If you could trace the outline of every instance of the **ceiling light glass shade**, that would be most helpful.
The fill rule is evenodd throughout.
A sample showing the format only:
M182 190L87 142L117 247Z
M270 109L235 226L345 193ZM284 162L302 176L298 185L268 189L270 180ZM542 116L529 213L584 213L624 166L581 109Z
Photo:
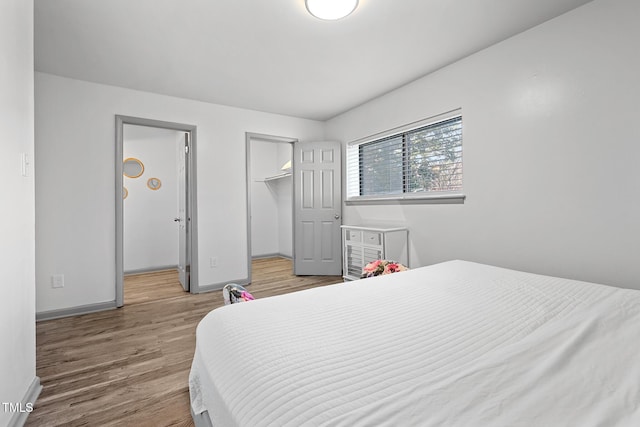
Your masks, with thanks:
M340 19L348 15L354 11L358 4L358 0L305 0L307 10L314 16L320 19L327 20L335 20Z

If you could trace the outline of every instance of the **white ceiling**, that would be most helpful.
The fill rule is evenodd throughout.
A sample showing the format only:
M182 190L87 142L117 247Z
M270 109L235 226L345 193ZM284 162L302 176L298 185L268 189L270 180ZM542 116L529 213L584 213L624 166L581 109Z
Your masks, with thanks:
M360 0L359 8L351 15L339 21L322 21L308 15L303 0L35 0L35 67L38 71L84 80L214 103L314 119L325 120L480 50L590 1L578 0Z

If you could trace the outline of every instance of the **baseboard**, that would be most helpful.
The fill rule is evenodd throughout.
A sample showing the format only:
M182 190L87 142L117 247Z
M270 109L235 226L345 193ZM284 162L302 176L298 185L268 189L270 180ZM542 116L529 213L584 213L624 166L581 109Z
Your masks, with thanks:
M281 254L283 253L274 253L270 254L264 254L260 255L252 256L252 260L262 259L269 258L282 258L292 260L292 256Z
M20 410L14 413L8 424L9 427L22 427L26 422L28 416L33 409L33 406L37 399L42 389L42 385L40 383L40 378L36 376L29 387L25 395L20 403Z
M85 314L109 310L117 308L116 301L107 302L85 305L56 310L53 310L36 313L36 322L42 321Z
M198 289L198 293L203 293L222 290L223 287L227 284L232 283L244 286L246 286L250 284L247 278L243 278L245 279L231 280L225 282L212 284L201 286L200 285Z
M148 268L138 269L128 270L124 271L124 275L142 274L145 273L155 272L167 270L177 270L177 265L167 265L165 266L150 267Z

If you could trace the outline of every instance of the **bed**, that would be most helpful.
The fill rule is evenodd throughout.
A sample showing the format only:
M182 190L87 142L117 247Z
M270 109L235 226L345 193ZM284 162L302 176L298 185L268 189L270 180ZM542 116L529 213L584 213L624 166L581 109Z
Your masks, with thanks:
M322 287L215 309L200 322L196 336L197 343L189 379L192 414L197 425L230 426L576 426L640 426L640 291L544 276L463 261L451 261L404 272Z

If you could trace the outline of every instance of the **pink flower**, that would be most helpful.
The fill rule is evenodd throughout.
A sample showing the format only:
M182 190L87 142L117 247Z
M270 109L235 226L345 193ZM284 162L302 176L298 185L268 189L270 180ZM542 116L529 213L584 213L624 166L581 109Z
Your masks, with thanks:
M366 265L363 270L367 272L372 272L376 270L380 265L382 261L383 260L376 260Z
M396 272L398 268L398 264L394 263L390 263L386 265L382 274L390 274Z
M384 260L376 260L367 264L363 269L361 277L371 277L379 275L384 275L409 270L404 265L392 261Z

